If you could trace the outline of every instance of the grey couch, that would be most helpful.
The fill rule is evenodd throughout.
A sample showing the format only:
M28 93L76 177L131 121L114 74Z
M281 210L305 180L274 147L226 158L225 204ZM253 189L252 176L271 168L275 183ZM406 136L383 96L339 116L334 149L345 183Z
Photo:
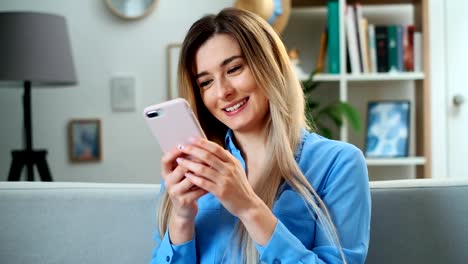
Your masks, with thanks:
M144 184L90 184L80 183L0 182L0 263L10 264L29 263L114 263L149 263L152 251L156 200L159 186ZM402 181L371 182L372 200L372 219L370 248L367 263L385 264L390 263L468 263L468 180L447 181L429 180L400 180Z

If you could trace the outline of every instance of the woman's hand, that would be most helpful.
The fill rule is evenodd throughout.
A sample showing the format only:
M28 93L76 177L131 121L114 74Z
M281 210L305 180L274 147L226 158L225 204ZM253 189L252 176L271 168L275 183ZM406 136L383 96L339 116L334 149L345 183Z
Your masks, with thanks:
M254 241L263 246L267 244L273 233L277 223L277 219L268 207L257 195L250 184L242 166L238 160L227 151L215 143L204 139L193 140L193 144L183 147L180 151L194 159L177 158L177 162L186 172L187 179L195 185L211 193L218 198L218 199L229 212L240 219L246 228L249 234Z
M193 238L194 228L194 221L199 208L196 203L197 199L207 193L205 190L198 188L192 188L194 187L193 183L186 178L184 174L188 171L182 167L177 165L175 161L177 158L182 156L183 154L180 150L176 149L167 153L161 158L162 176L165 182L165 187L172 202L173 208L169 223L169 229L171 241L174 244L179 244L190 240Z
M204 139L197 139L191 144L181 149L182 152L194 159L185 159L181 157L177 158L177 163L188 172L186 173L187 179L195 185L211 193L218 198L218 199L229 212L241 220L253 240L260 245L266 245L271 238L277 223L277 219L268 207L255 193L249 182L242 166L238 160L227 151L215 143Z
M185 175L190 182L199 187L211 193L218 198L223 205L229 212L238 217L249 210L259 198L255 193L249 182L242 166L238 160L227 151L215 143L201 138L193 140L193 144L184 146L181 150L186 156L190 156L191 160L181 157L177 158L177 163L186 171Z

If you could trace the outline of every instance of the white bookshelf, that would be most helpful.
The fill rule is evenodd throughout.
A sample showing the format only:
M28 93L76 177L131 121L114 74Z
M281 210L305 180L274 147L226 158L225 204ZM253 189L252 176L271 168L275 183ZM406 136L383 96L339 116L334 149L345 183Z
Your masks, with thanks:
M429 65L427 13L427 0L359 0L363 8L363 14L372 24L415 24L416 30L423 33L423 53L424 63L422 72L401 72L346 74L346 55L345 22L343 18L343 14L347 3L351 4L356 1L338 0L340 7L340 74L319 73L314 76L314 81L322 83L324 92L331 95L324 101L339 100L347 102L355 106L361 114L363 129L358 135L347 126L342 127L339 132L341 140L349 142L364 150L364 140L366 132L366 109L368 101L381 100L410 100L412 105L409 156L400 158L366 158L367 165L374 171L384 170L382 175L400 174L402 168L408 168L409 178L416 177L423 177L430 178L430 143L429 90L428 71ZM326 0L292 0L293 9L292 16L296 15L300 18L292 23L294 27L287 40L295 47L299 46L302 64L305 64L305 69L310 71L314 68L319 46L320 34L326 25ZM302 81L308 76L301 76ZM392 13L387 17L386 12ZM312 18L308 18L309 13Z

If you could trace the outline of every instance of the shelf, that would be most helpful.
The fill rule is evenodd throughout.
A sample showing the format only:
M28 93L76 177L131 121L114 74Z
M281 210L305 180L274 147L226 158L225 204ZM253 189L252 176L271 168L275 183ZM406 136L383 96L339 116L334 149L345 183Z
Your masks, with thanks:
M418 165L423 165L426 163L426 159L423 157L406 157L402 158L366 158L366 162L368 166L399 166Z
M314 77L314 81L339 81L340 79L340 75L338 74L316 74Z
M423 80L424 78L424 74L419 72L390 72L388 73L381 73L359 74L349 74L345 76L345 79L349 81L390 81L395 80L393 81L404 80Z
M343 76L344 80L349 81L394 81L409 80L407 81L416 80L424 80L424 73L416 72L391 72L389 73L379 73L357 74L348 74ZM316 74L314 77L314 81L319 81L324 82L331 81L329 82L336 81L340 81L341 75L337 74ZM304 80L308 77L302 76L300 80Z
M379 5L398 4L410 4L421 3L419 2L423 0L369 0L358 0L360 1L355 1L363 5ZM322 6L326 6L327 2L327 0L292 0L292 7L296 8L307 7ZM352 1L347 1L350 2L354 2Z

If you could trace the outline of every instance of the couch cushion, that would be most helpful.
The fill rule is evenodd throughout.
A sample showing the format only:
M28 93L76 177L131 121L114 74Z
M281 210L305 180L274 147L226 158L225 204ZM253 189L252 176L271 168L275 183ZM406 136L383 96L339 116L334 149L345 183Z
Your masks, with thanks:
M452 264L468 262L468 180L443 180L419 179L417 180L407 180L384 182L371 182L372 207L371 236L369 252L366 264L415 263L433 264L448 263Z
M55 183L25 182L13 183L1 182L0 187L0 262L12 264L27 263L65 263L69 264L96 263L149 263L154 243L152 239L155 225L155 216L156 200L159 189L159 185L115 184Z
M23 263L149 263L154 245L152 238L155 226L155 210L160 185L134 184L58 183L24 182L0 182L0 263L18 264ZM468 180L449 181L433 180L400 180L402 181L371 182L372 206L371 237L369 252L366 263L372 264L409 263L466 263L468 256Z

